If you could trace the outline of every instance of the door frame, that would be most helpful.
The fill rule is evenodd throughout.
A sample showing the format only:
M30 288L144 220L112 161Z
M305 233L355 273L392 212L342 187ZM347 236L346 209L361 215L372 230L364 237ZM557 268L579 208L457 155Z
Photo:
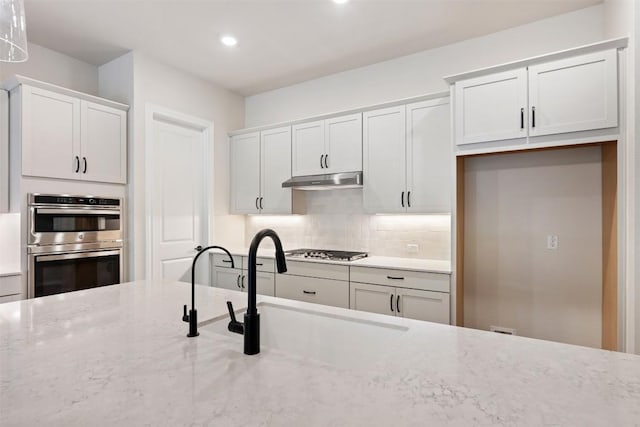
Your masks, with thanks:
M202 198L205 210L202 214L202 225L201 232L203 240L203 246L208 246L213 239L214 231L213 217L214 207L213 191L214 187L214 122L151 103L145 103L145 110L145 200L144 205L145 227L145 277L150 280L153 276L153 233L152 210L153 178L155 168L153 151L154 127L154 122L159 121L189 128L202 132L203 138L205 143L202 148L203 176L204 181Z

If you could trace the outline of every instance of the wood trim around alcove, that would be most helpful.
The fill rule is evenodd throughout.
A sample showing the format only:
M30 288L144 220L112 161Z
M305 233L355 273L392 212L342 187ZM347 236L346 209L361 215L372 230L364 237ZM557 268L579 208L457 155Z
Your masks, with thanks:
M618 350L618 294L617 290L618 284L618 240L617 201L618 197L617 184L617 142L608 142L601 145L602 195L602 348L609 350Z
M618 351L618 208L618 171L617 140L597 143L543 148L532 148L523 152L577 148L596 145L601 147L602 235L602 314L601 348L609 350ZM465 241L464 237L465 219L465 157L487 156L517 153L513 151L462 156L456 158L456 271L456 314L455 325L464 327L464 255Z

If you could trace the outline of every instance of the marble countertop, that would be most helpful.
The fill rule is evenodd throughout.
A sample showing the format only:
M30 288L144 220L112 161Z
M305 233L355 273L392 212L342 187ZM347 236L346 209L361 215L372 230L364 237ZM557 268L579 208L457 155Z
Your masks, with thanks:
M305 258L288 257L287 260L295 261L325 263L342 265L403 270L438 273L447 274L451 274L451 262L447 260L437 260L414 258L392 257L371 255L365 258L353 261L342 261ZM257 253L258 257L273 258L275 257L273 249L259 249ZM234 255L248 256L248 249L236 248L229 248L230 253ZM219 254L223 252L216 250L212 250L210 254Z
M0 425L22 425L75 426L98 425L342 426L509 425L636 425L640 419L640 356L631 355L542 341L259 296L259 301L319 310L331 315L342 315L405 326L409 330L391 344L375 364L348 369L310 360L264 346L258 356L245 356L237 339L201 328L199 338L186 338L187 324L181 321L182 305L189 300L189 284L142 281L0 305ZM201 322L226 313L225 300L231 300L237 308L246 306L246 294L197 285L197 306Z

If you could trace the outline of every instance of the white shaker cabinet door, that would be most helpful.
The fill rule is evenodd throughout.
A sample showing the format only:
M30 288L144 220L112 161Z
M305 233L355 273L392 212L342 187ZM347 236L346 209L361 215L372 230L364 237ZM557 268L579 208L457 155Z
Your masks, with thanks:
M230 268L226 268L214 268L213 271L212 286L226 289L240 291L241 289L241 281L243 273L241 269Z
M21 99L22 105L22 171L23 175L55 178L80 179L80 115L80 100L75 98L39 88L21 85L22 95Z
M275 274L271 273L257 272L256 280L256 290L258 294L263 295L271 296L275 296ZM244 287L243 291L247 291L248 281L246 276L244 284L245 288ZM245 276L248 274L245 271Z
M259 204L262 213L269 214L288 214L292 212L292 190L289 188L282 188L282 183L291 178L291 127L287 126L285 127L269 130L261 132L261 197Z
M618 126L617 101L617 57L616 50L609 50L536 65L529 68L530 136L536 136L614 127Z
M260 190L260 136L258 132L232 136L230 140L231 162L231 178L232 182L231 199L231 213L240 214L256 214L260 212L259 206Z
M441 98L412 104L406 106L407 118L407 212L414 213L447 213L451 211L453 148L450 135L450 109L449 98Z
M346 115L325 120L325 156L324 163L327 167L326 171L329 173L336 173L362 171L362 113Z
M324 120L317 121L299 124L292 126L292 176L305 176L326 173L326 169L324 161L325 152L324 145Z
M126 183L127 136L126 111L82 100L81 105L81 154L80 173L82 179L93 181L117 183Z
M395 315L395 288L386 286L375 285L350 282L350 308L356 310L391 315Z
M405 105L397 107L393 107L370 111L363 113L363 201L366 213L400 213L406 211L406 182Z
M460 81L455 83L455 139L457 145L520 138L527 137L527 70L523 68Z
M397 315L408 318L446 324L450 323L450 295L447 293L433 292L400 288L396 288L396 307Z

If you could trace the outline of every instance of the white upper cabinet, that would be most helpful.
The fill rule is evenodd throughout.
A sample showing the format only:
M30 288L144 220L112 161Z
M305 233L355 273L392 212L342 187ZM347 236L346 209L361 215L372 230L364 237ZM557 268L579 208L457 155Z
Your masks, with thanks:
M125 111L83 100L81 104L81 165L83 177L92 181L126 183L127 157L127 146L126 142L127 122Z
M9 115L9 104L8 92L0 89L0 213L4 213L9 211L9 125L8 121Z
M614 49L536 65L529 67L529 101L531 118L529 135L536 136L614 127L618 126L617 101L617 55Z
M258 132L236 135L230 138L231 152L231 213L242 214L292 214L292 190L282 188L282 183L291 177L291 126L279 128Z
M231 166L231 183L232 187L231 194L231 212L239 214L256 214L260 212L259 206L260 190L260 132L238 135L230 137Z
M362 171L362 113L348 115L294 125L292 129L292 176L302 176L333 173Z
M76 98L40 88L22 85L20 89L21 95L21 130L22 152L22 174L30 176L73 179L81 179L80 133L81 129L80 120L80 100Z
M15 144L21 147L22 159L22 174L29 176L93 181L111 183L126 183L127 162L127 115L126 106L97 98L53 86L52 90L46 89L49 85L34 81L38 85L21 84L12 90L12 122L18 129L12 133L12 138L16 138ZM83 98L89 98L96 101L90 101Z
M284 214L292 212L292 190L289 188L282 188L282 183L291 177L291 127L287 126L281 128L273 129L261 132L261 192L259 204L262 213L269 214Z
M598 46L586 46L575 51L550 54L547 58L539 57L497 67L500 71L492 73L490 69L468 73L467 79L464 75L446 77L448 81L454 83L455 116L454 123L455 141L459 151L467 152L498 151L502 148L541 144L547 146L573 144L585 140L585 133L574 137L565 134L603 129L612 129L618 127L618 87L617 48L597 50ZM556 140L535 137L557 135ZM474 146L468 144L488 143L499 142ZM514 67L513 70L503 71L508 67ZM606 42L615 45L617 40Z
M325 173L324 160L325 151L324 144L324 120L310 122L292 126L292 156L293 160L292 171L292 176L304 176Z
M451 211L451 192L453 152L450 140L450 122L449 97L444 97L405 105L366 112L363 116L363 150L364 156L363 165L364 179L363 198L365 210L370 213L443 213Z
M406 132L405 105L396 107L384 108L363 113L363 199L365 210L370 213L400 213L406 211Z
M325 173L334 173L362 171L362 113L347 115L324 120L325 128L324 134L325 138L325 157L323 161Z
M451 212L451 193L453 150L450 141L450 108L449 97L409 104L406 106L407 132L406 146L407 168L407 197L406 204L407 212L426 213L444 213Z
M511 71L503 72L457 82L455 86L455 124L456 144L460 145L491 141L527 137L526 123L527 105L527 73L525 68Z

